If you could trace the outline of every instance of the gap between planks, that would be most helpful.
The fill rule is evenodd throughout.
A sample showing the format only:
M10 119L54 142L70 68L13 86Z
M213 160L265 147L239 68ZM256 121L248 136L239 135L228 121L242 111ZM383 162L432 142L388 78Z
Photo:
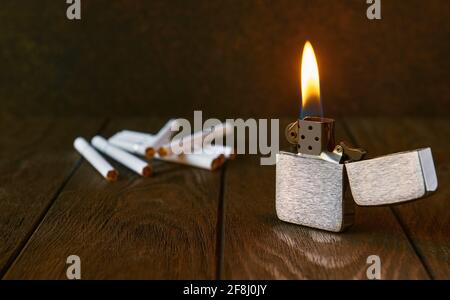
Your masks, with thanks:
M37 231L43 222L47 214L58 198L70 180L75 174L81 165L84 159L83 157L80 157L74 164L69 173L66 177L62 182L60 187L56 191L47 205L39 216L39 217L33 225L28 234L23 240L18 247L16 252L12 255L6 264L3 270L0 270L0 280L4 279L8 272L26 248L29 242ZM109 118L106 118L103 122L100 127L94 134L99 134L105 129L109 122Z
M222 167L221 171L220 186L218 206L217 215L216 238L216 279L219 280L223 279L223 273L224 251L224 244L225 240L224 238L225 230L224 225L225 227L225 202L224 195L225 185L226 171L228 163L229 162L225 162L225 163Z

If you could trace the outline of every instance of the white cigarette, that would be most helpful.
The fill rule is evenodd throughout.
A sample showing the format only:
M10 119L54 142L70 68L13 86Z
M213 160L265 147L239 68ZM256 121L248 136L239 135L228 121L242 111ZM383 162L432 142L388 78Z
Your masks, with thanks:
M92 145L96 148L114 159L130 169L143 176L146 177L150 176L152 172L152 168L148 163L117 147L107 142L103 137L99 136L95 136L91 141Z
M156 149L157 149L166 144L170 142L170 138L171 138L174 132L172 130L176 125L177 127L177 120L175 119L170 119L159 131L156 135L152 136L153 140L152 146Z
M116 181L119 175L117 171L82 137L79 137L74 140L74 147L99 173L109 181Z
M123 130L117 133L108 139L108 142L127 151L145 156L148 158L152 158L155 154L157 149L161 147L161 146L170 142L170 138L172 135L172 129L176 123L176 119L171 119L162 127L156 135L152 135L147 133L128 130Z
M121 140L126 140L130 142L137 142L137 143L141 142L145 142L149 144L152 144L155 136L148 133L135 131L127 130L121 130L109 138L112 140L116 139Z
M230 159L232 160L236 158L236 154L235 149L230 146L224 145L210 145L208 146L203 148L203 152L207 154L215 155L219 154L223 154L226 159Z
M221 166L224 162L226 158L234 159L235 155L233 148L229 146L215 145L206 146L202 152L200 148L198 152L189 154L175 155L160 157L162 156L155 156L155 158L165 161L178 163L192 166L210 170L214 170ZM126 150L133 147L133 143L121 140L119 146Z
M222 166L225 160L225 158L223 154L214 155L202 153L190 154L174 155L162 157L154 157L163 161L172 162L191 166L209 170L215 170Z
M201 148L205 140L210 143L215 139L228 135L233 132L233 126L228 123L222 123L215 126L206 129L202 131L198 131L192 134L179 139L173 140L169 143L161 147L158 151L159 155L163 157L172 155L174 147L176 148L181 147L182 153L188 153L192 151L192 149Z
M124 139L116 137L118 136L114 136L108 139L108 143L132 153L138 154L144 156L148 157L146 158L151 158L155 155L156 151L155 150L152 146L142 142L139 142L131 141Z

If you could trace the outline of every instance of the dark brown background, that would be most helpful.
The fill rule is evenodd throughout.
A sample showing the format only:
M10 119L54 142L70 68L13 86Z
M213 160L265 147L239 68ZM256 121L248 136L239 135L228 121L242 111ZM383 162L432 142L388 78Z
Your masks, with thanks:
M421 0L407 1L382 0L382 21L371 21L366 18L366 0L332 1L328 0L226 1L205 0L175 1L82 0L82 21L67 21L65 0L32 1L2 0L0 7L0 85L1 113L24 115L90 115L99 117L125 115L191 116L194 109L203 109L207 116L228 117L275 116L292 116L297 114L299 103L299 79L298 62L305 39L311 40L318 56L325 113L329 116L382 115L397 116L401 115L446 116L450 113L449 96L450 4L448 0L425 1Z

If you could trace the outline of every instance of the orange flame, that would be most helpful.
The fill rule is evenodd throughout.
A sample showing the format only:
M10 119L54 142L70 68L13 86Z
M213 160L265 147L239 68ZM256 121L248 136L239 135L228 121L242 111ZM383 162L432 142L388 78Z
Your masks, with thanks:
M320 86L318 65L317 62L312 45L308 40L304 46L301 63L301 86L302 102L301 117L303 118L310 115L318 116L322 116L322 110L320 98Z

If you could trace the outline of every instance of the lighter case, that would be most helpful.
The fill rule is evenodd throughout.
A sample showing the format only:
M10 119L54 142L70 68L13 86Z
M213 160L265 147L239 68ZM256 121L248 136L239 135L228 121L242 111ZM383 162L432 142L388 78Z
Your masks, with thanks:
M334 232L340 232L352 225L354 218L354 203L363 206L372 206L396 204L420 198L436 190L438 183L430 147L412 151L397 153L366 160L341 164L335 163L312 157L286 152L277 153L276 176L276 210L278 218L284 221L297 224Z

